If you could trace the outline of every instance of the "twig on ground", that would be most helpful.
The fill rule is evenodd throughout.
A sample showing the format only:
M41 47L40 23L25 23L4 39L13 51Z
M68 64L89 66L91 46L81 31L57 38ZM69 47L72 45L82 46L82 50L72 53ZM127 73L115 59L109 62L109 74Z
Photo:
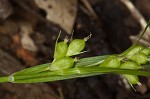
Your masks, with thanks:
M84 5L87 9L89 11L90 15L94 17L94 19L98 19L98 17L91 5L88 0L81 0Z
M134 18L140 23L141 27L141 29L142 29L139 34L141 33L141 31L143 31L147 23L144 18L138 10L133 4L130 0L121 0L121 1L128 9L131 13ZM141 40L140 41L141 44L148 46L150 46L150 42L149 44L150 38L150 29L148 28L145 34ZM130 38L133 42L137 40L139 35L135 36L130 36Z

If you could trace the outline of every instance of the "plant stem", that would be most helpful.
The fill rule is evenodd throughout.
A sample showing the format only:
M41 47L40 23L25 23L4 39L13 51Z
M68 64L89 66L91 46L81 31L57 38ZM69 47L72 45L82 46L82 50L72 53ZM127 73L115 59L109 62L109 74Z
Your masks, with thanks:
M0 77L0 83L5 82L9 82L9 76L4 76L6 77Z
M74 78L84 77L91 76L99 74L99 75L102 74L110 73L125 74L137 75L144 76L149 76L150 74L150 72L148 72L141 70L136 70L126 69L112 68L108 68L100 67L94 66L96 67L89 67L83 68L85 67L79 68L75 68L63 70L57 71L49 71L33 75L28 75L14 76L14 81L11 82L16 83L29 83L46 82L51 81L62 80Z
M68 76L70 75L62 76L50 76L38 78L25 79L21 80L16 80L12 83L32 83L45 82L55 81L62 80L70 79L74 78L78 78L92 76L99 75L102 73L95 73L91 74L81 75L76 75Z

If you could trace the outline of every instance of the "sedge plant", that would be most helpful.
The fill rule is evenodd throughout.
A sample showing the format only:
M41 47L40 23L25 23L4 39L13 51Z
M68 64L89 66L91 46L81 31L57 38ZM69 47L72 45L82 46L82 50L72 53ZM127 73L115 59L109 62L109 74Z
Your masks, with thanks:
M150 24L150 21L149 21L143 32L141 34L138 40L129 48L125 51L120 54L107 55L91 57L83 58L79 60L75 57L73 56L84 53L83 48L84 50L86 42L91 36L91 34L88 36L82 39L74 39L70 42L66 37L63 42L58 42L59 36L60 38L60 32L59 34L55 44L54 55L54 60L50 63L43 64L24 69L7 76L1 77L0 78L0 82L2 83L6 82L17 83L30 83L49 82L53 81L62 80L76 78L92 76L111 73L114 73L122 75L126 78L130 85L136 84L140 85L139 78L138 76L150 76L150 72L148 70L150 67L149 56L150 58L150 47L146 47L138 44L139 41L142 37Z

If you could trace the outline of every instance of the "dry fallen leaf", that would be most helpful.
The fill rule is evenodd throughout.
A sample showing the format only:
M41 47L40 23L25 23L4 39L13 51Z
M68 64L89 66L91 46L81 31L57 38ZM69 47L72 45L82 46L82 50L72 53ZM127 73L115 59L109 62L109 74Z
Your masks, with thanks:
M6 18L10 16L8 15L11 15L13 11L13 10L12 6L8 0L0 0L0 19L6 19Z
M74 22L76 17L77 11L77 0L35 0L36 3L39 7L40 8L46 11L47 15L46 18L50 21L55 23L59 25L65 30L66 30L67 33L71 33L73 28Z
M31 24L23 22L21 23L20 24L21 31L20 31L22 35L21 40L21 41L23 48L24 48L30 51L36 52L37 51L37 47L34 42L30 36L31 33L33 33L33 29Z
M19 49L18 47L17 51L16 49L18 57L22 58L26 63L32 66L35 65L37 65L38 62L33 54L34 53L32 53L27 50L25 50L25 49L20 47Z
M130 36L130 38L132 42L136 42L138 40L140 33L142 33L144 30L147 24L146 20L145 19L141 13L130 0L121 0L121 1L128 9L133 17L139 22L141 26L141 30L138 35L134 36ZM150 40L150 29L149 27L139 42L140 43L143 45L148 46L150 46L150 42L149 44ZM148 8L144 8L147 10L148 10ZM148 3L147 1L146 3ZM142 4L141 2L140 4Z
M14 34L16 35L13 35L12 40L13 38L13 43L11 47L16 50L16 53L19 58L20 58L28 64L32 66L37 64L38 62L35 57L35 53L31 52L30 51L23 48L20 41L21 38L20 37L18 34Z

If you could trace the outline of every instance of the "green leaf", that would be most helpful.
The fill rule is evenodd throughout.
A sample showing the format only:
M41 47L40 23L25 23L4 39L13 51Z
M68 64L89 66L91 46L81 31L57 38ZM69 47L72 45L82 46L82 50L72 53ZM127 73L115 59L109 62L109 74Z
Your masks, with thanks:
M35 66L28 68L22 70L14 73L13 75L20 75L33 74L37 73L48 70L48 67L52 64L50 63L45 63L47 64L43 64Z

